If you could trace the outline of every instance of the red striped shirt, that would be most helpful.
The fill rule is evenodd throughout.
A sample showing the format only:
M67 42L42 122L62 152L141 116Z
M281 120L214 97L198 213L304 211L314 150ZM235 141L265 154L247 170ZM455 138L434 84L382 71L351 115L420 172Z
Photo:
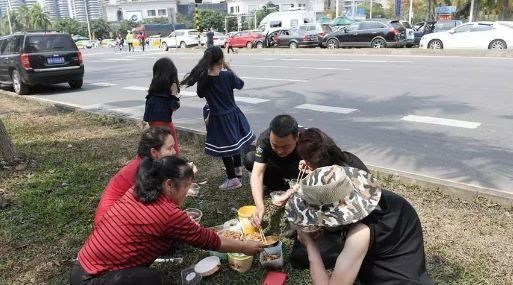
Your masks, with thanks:
M159 256L168 250L172 242L179 241L203 249L218 250L221 242L218 236L214 231L202 227L194 222L168 198L161 194L155 202L146 205L136 200L133 194L133 189L131 189L109 209L94 228L78 255L78 259L81 265L88 274L95 275L105 272L150 265Z
M103 192L95 214L94 221L95 227L99 222L108 209L119 199L131 188L133 187L138 168L141 161L141 157L137 156L135 158L115 174L110 180Z

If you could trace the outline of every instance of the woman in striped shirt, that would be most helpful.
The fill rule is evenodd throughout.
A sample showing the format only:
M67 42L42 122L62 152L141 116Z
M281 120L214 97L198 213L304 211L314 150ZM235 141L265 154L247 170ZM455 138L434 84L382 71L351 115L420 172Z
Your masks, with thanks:
M135 186L130 190L112 206L108 210L100 221L95 227L79 253L77 262L74 266L71 275L71 285L110 284L161 284L160 273L155 269L149 267L157 257L166 252L174 242L181 242L204 249L225 252L239 252L249 255L254 255L262 250L262 244L258 242L233 240L220 237L213 231L194 223L180 208L183 204L194 175L192 170L185 159L172 156L168 156L155 160L144 158L139 167Z

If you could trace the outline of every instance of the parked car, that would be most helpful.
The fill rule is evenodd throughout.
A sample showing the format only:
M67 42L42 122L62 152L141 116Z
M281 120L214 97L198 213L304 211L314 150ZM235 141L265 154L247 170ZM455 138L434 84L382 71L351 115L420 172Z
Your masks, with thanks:
M214 38L213 38L215 47L216 46L219 46L224 47L226 40L226 36L223 34L219 32L214 32ZM206 36L207 32L204 32L201 34L200 43L202 46L206 46L207 38Z
M510 28L513 29L513 21L500 21L496 22L498 23L505 26Z
M460 20L444 20L442 21L437 21L434 26L433 32L435 33L440 32L447 31L458 26L462 25L464 23Z
M260 48L263 47L265 36L261 32L255 31L241 31L243 32L238 32L232 35L226 39L225 46L236 47L245 47L249 48L256 47Z
M116 46L116 43L114 39L103 39L100 44L101 47L109 47L111 48Z
M66 82L73 88L81 88L83 83L84 67L82 56L76 45L69 34L57 33L17 33L9 36L0 37L0 83L12 85L16 93L20 95L29 93L30 86L49 84L54 84Z
M413 28L409 22L407 21L400 21L403 26L405 27L406 31L406 47L412 47L415 43L415 37Z
M420 48L439 49L495 49L499 50L506 49L509 47L513 47L513 29L507 27L499 23L485 22L475 22L464 24L445 32L441 32L424 35L420 42Z
M333 31L332 30L331 28L328 24L314 23L310 23L308 24L304 24L299 26L299 29L308 32L313 32L317 34L319 36L318 37L322 38L327 34L328 34Z
M436 32L441 32L449 30L462 24L462 20L445 20L441 21L435 21L421 22L414 25L415 46L420 44L420 40L424 35Z
M313 23L315 19L315 13L311 11L301 10L294 10L292 11L287 11L273 12L264 17L259 23L258 30L264 34L264 35L273 32L277 30L286 29L297 29L301 25L307 23Z
M402 24L398 21L382 20L367 20L359 22L355 22L345 29L331 33L325 36L321 43L322 47L334 48L345 47L370 47L374 48L397 47L403 47L406 43L406 30Z
M189 29L180 29L182 30L177 30L173 32L167 37L161 38L161 48L166 51L167 51L169 47L175 47L186 48L192 46L197 46L199 42L199 32L195 30Z
M319 44L319 38L315 32L307 32L303 30L295 29L289 29L285 30L281 30L274 32L271 36L273 41L277 47L287 47L291 48L306 47L317 47Z

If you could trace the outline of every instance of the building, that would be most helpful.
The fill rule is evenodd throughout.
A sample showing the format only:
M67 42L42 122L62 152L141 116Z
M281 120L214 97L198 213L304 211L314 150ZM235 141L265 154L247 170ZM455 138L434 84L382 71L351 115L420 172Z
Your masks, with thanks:
M149 18L157 18L164 17L169 18L171 13L177 10L177 0L163 0L141 1L135 2L123 0L109 0L108 4L104 6L105 17L108 22L115 22L123 20L130 20L136 22L142 21Z
M192 3L184 3L184 1L180 1L180 4L177 5L177 12L186 17L191 19L194 17L194 13L196 6L196 5L193 0ZM202 4L197 4L198 9L202 9L215 10L225 13L227 12L227 3L225 2L220 3L216 3L215 0L208 2L204 0Z
M261 9L270 2L279 7L279 11L304 10L312 11L317 14L324 13L324 1L312 0L275 0L271 1L267 0L227 0L227 9L229 14L251 14L256 10Z
M52 20L55 20L61 18L73 18L81 22L86 22L87 19L92 20L103 18L102 0L0 0L0 15L3 15L8 9L8 3L10 2L12 10L18 10L23 5L31 6L37 3L39 3L45 12L47 12Z

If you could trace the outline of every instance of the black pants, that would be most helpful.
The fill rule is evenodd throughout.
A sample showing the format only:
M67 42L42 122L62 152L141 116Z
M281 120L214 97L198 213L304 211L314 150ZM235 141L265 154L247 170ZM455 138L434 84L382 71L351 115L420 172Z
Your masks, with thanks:
M129 52L132 51L134 51L133 43L128 43L128 46Z
M227 52L229 55L231 49L232 53L234 53L234 50L232 46L228 46L227 48Z
M138 267L127 269L108 272L98 276L92 276L86 273L77 261L71 272L70 284L73 285L130 285L162 285L160 272L154 268L146 267Z
M285 179L296 179L298 175L299 171L298 169L299 161L290 161L286 163L281 164L277 164L271 161L269 161L266 165L264 176L263 183L267 188L265 193L266 195L273 191L281 190L285 190L289 189L289 186ZM251 172L253 168L253 166L255 159L255 151L249 151L245 156L244 165L247 170Z
M224 165L226 169L226 173L229 180L230 179L236 178L235 169L235 167L240 167L242 166L241 155L234 155L236 156L228 157L224 157L222 158Z

